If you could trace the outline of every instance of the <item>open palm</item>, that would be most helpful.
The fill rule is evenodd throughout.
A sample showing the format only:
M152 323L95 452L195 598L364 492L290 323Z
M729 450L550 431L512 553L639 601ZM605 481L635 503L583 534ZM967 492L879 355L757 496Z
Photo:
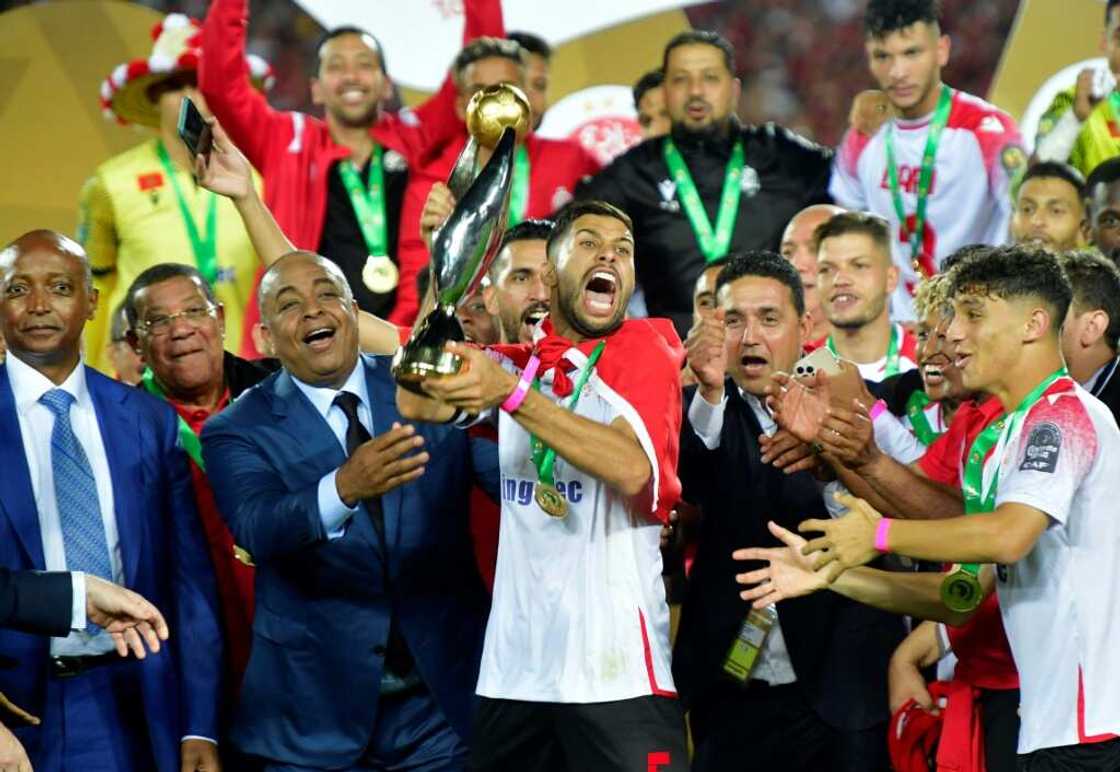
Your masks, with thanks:
M815 377L807 382L799 381L783 373L775 374L774 379L776 386L771 393L770 402L777 423L803 442L814 443L828 413L830 402L830 390L827 377L823 372L818 372Z
M807 541L797 534L789 531L770 521L768 527L771 533L786 546L775 548L745 548L734 551L731 556L738 561L765 561L769 564L761 568L736 575L736 582L749 588L739 593L743 599L751 602L755 608L761 608L783 600L807 595L828 587L828 581L825 570L813 571L812 560L800 553Z

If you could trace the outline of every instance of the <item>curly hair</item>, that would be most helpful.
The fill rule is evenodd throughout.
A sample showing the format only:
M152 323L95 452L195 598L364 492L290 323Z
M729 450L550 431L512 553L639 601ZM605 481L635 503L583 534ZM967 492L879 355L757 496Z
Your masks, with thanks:
M1017 298L1036 298L1046 304L1052 313L1052 329L1056 335L1072 301L1071 285L1056 256L1043 250L1023 245L1013 245L977 251L960 260L949 274L950 284L949 297L955 298L961 295L991 296L1006 300Z

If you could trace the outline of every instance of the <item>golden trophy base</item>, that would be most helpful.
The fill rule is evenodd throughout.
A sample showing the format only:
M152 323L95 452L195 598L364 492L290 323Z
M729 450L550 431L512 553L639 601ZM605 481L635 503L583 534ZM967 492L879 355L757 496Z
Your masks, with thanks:
M457 374L462 366L463 358L457 354L444 350L447 341L462 341L465 336L452 308L436 308L424 321L409 341L398 350L392 361L391 372L400 386L417 394L424 395L422 384L424 379Z

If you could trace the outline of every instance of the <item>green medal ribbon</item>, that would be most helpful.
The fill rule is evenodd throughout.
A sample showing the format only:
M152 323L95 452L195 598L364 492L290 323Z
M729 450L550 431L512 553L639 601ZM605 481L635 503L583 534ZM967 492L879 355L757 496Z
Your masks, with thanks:
M891 334L885 360L885 377L893 376L899 372L900 364L900 341L901 337L898 325L891 325ZM826 341L826 348L835 356L840 357L835 347L832 335L829 335Z
M519 145L515 152L508 215L508 227L512 227L523 221L526 217L528 206L530 174L530 162L527 150L524 145Z
M1108 100L1115 120L1120 121L1120 91L1114 90L1109 95Z
M157 141L157 154L174 191L180 212L194 256L197 269L207 283L214 285L218 275L217 254L217 195L209 191L204 193L208 200L206 215L206 236L201 236L187 201L180 187L175 170L171 163L170 157L162 141Z
M935 431L931 425L925 411L932 400L924 391L918 390L913 392L907 402L906 411L914 434L924 446L929 447L943 432Z
M987 491L983 491L983 482L985 462L989 454L1003 437L1008 442L1028 412L1054 382L1068 374L1065 368L1061 367L1046 378L1024 397L1015 410L987 426L974 440L965 463L962 485L966 514L993 512L997 495L1000 458L991 459L996 465L990 486ZM949 608L956 611L970 611L978 606L983 599L978 577L981 565L975 564L961 564L946 576L941 585L941 598Z
M382 148L375 143L371 157L368 189L362 182L359 168L351 161L347 159L341 160L338 166L341 179L347 191L367 248L370 256L379 257L388 255L388 240L386 226L384 179L382 164Z
M546 445L534 435L530 436L530 446L532 450L532 461L538 472L538 479L541 484L554 487L553 467L556 459L556 451ZM579 401L581 393L587 382L606 345L606 339L598 343L587 360L579 375L572 394L565 408L570 411L574 411ZM534 388L539 389L540 377L534 380Z
M178 422L178 434L180 446L204 473L205 467L202 456L200 439L181 415L176 411ZM143 372L141 380L142 387L151 394L162 400L167 401L167 397L162 387L158 384L150 367L146 367Z
M724 182L714 232L699 193L683 158L671 138L666 138L664 145L664 159L676 186L677 195L690 222L702 254L708 263L726 255L729 249L738 210L741 193L740 179L742 175L744 163L744 150L741 140L736 141L726 168Z
M895 125L893 121L888 125L885 141L888 180L894 208L904 235L911 247L911 258L917 270L922 249L928 199L939 142L951 112L953 91L948 85L943 85L935 111L930 121L925 147L923 152L917 189L917 201L915 213L915 226L913 232L908 232L906 213L900 189L894 146L894 133Z

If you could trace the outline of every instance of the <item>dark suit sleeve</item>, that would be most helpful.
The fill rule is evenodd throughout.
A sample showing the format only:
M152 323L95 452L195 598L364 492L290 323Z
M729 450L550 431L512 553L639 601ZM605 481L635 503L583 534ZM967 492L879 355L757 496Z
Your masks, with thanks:
M608 202L628 213L629 200L628 189L635 181L630 159L624 156L620 156L592 177L583 179L576 187L575 198L583 200L599 200Z
M202 449L208 477L220 512L230 528L237 544L247 550L257 564L297 552L326 538L320 515L318 501L318 481L292 493L276 468L270 464L258 446L220 414L206 424L202 433Z
M159 451L163 459L164 489L164 511L170 525L171 553L168 557L173 561L175 609L171 640L176 644L182 700L182 735L194 735L217 740L223 658L223 642L219 624L216 581L195 502L195 496L186 455L178 446L177 427L172 411L168 409L162 418Z
M0 567L0 627L31 633L53 636L65 636L70 632L71 614L73 599L71 574L67 572L12 571Z

